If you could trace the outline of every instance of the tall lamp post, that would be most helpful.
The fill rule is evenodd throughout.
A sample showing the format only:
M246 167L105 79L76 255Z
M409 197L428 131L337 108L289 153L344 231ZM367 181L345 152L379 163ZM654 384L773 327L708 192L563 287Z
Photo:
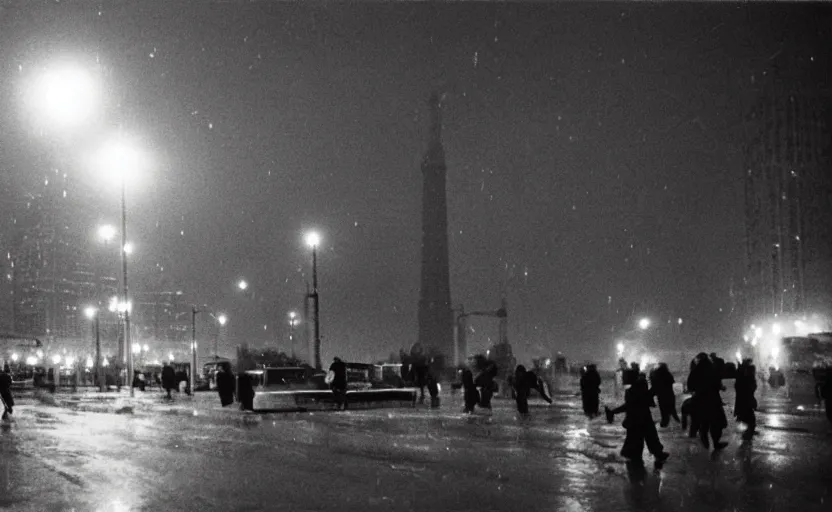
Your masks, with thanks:
M293 358L296 357L295 345L294 340L294 330L297 323L297 313L294 311L290 311L289 316L290 334L289 339Z
M92 307L87 307L85 310L85 314L93 323L95 342L95 351L94 374L96 377L100 391L106 391L106 381L102 378L100 334L100 329L99 312L98 308Z
M307 244L312 250L313 284L310 296L313 301L314 341L314 351L315 367L318 371L322 368L321 355L321 346L319 316L319 302L317 272L317 248L320 243L320 235L316 232L308 232L305 238Z
M117 139L103 148L101 155L104 170L114 174L120 187L121 209L121 226L122 282L122 303L126 305L123 313L124 317L125 335L124 346L128 370L127 377L131 397L135 396L133 385L134 361L131 340L128 276L128 257L132 250L132 246L128 243L127 234L127 218L126 187L127 175L136 170L140 160L139 155L135 148L123 140Z

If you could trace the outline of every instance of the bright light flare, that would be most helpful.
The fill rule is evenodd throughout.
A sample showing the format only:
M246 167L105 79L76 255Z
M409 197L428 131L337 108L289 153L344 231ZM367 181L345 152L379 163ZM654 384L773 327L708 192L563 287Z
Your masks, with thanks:
M148 344L144 344L142 348L144 350L142 351L148 352L149 350L149 346Z
M107 224L101 225L98 229L98 236L101 240L105 242L109 242L113 240L117 234L117 230L114 225Z
M625 346L623 342L619 342L616 347L617 351L619 356L623 355L624 349L625 351Z
M138 148L138 143L123 137L117 137L107 142L96 156L95 166L101 174L111 179L113 183L120 186L130 181L148 166L147 158Z
M94 363L93 364L93 359L90 357L88 357L85 362L85 365L87 369L89 369L93 367Z
M89 319L94 319L98 311L95 307L90 306L85 308L84 312L85 316Z
M778 323L774 323L772 326L772 333L775 335L779 335L781 332L781 325Z
M125 254L129 255L133 254L134 250L134 246L131 242L127 242L124 246L123 249Z
M756 339L757 338L761 338L763 335L763 328L761 327L756 327L754 331Z
M774 358L777 358L779 355L780 348L776 345L774 345L771 349L771 353Z
M320 235L317 232L313 231L305 234L305 242L309 247L314 249L318 247L320 243L321 239Z
M228 317L224 314L220 314L217 318L217 320L221 326L223 326L227 323L228 319Z
M741 351L738 350L735 354L735 356L738 362L742 362L742 356Z
M64 130L78 127L90 121L93 117L97 108L100 96L100 92L97 82L91 73L79 65L72 63L65 63L45 69L36 79L33 85L28 91L27 103L38 118L38 122L46 126L59 128Z
M17 362L19 358L19 355L17 353L13 353L11 356L13 362Z
M238 283L237 285L240 290L245 291L248 287L249 286L246 280L241 279Z
M61 356L56 354L52 356L52 362L57 365L58 364L59 364L61 360Z
M64 365L68 367L69 367L73 366L75 362L75 358L71 356L67 356L64 360Z
M34 356L28 356L26 359L26 364L30 366L33 366L37 364L38 362L38 358Z
M649 328L651 324L651 322L649 318L643 318L639 320L638 325L640 329L645 330Z
M134 343L132 346L132 350L133 354L137 354L140 353L141 349L141 345L137 344L139 343Z

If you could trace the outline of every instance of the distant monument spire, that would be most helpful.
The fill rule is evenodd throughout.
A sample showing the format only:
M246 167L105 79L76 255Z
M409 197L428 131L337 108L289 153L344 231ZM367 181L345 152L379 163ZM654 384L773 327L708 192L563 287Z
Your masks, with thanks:
M446 163L441 138L440 94L433 92L428 101L430 112L430 126L428 148L422 163L423 183L422 212L422 238L421 283L418 318L419 328L418 342L434 354L441 354L444 358L444 364L449 364L453 357L453 318L450 293L446 185Z

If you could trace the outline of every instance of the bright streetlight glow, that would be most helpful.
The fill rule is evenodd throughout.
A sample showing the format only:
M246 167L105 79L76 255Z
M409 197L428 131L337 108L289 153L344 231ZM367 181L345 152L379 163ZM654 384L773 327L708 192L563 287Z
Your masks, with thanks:
M107 243L113 240L117 233L115 226L107 224L105 225L101 225L98 229L98 237L103 241Z
M87 369L92 368L93 366L93 359L90 357L89 356L86 360L85 365Z
M677 319L679 320L677 321L678 325L682 325L683 324L683 320L681 317Z
M649 318L643 318L639 320L638 325L640 329L645 330L649 327L651 323Z
M248 284L247 281L243 280L240 280L237 285L239 289L244 291L245 290L248 288Z
M76 64L70 63L64 63L47 69L37 78L28 92L28 103L39 118L38 121L48 126L56 126L62 129L78 127L90 120L95 112L100 94L96 81L88 71Z
M132 351L134 354L138 354L141 350L141 346L137 343L134 343L132 346Z
M118 137L111 140L105 144L97 155L95 165L102 174L111 178L114 184L121 186L137 174L146 165L145 157L138 149L137 144L123 137Z
M11 357L14 362L17 362L19 358L19 355L17 353L13 353Z
M85 308L84 312L85 316L89 319L93 319L96 315L98 310L94 307L90 306Z
M735 354L735 356L738 362L742 362L742 356L741 351L738 350Z
M132 302L128 301L127 303L121 302L117 302L117 306L116 307L118 312L120 313L131 312L132 310Z
M64 365L69 367L73 365L75 361L74 357L70 356L66 356L64 360Z
M772 333L775 335L779 335L781 332L781 327L779 323L774 323L772 326Z
M755 338L759 338L762 337L763 333L763 328L761 327L756 327L754 333L755 331Z
M168 356L168 360L172 362L174 360L174 356L173 353L169 353Z
M756 337L753 340L752 338L751 345L755 348L758 342L758 341Z
M305 243L311 248L317 248L319 245L321 240L320 235L316 232L313 231L306 234L305 239Z
M623 342L619 342L617 345L617 351L619 356L623 355L623 354L625 347Z
M228 319L226 315L222 314L220 314L217 318L217 320L221 326L223 326L227 323Z
M38 358L34 356L28 356L26 359L26 364L30 366L33 366L37 364L38 362Z
M134 247L132 243L129 242L125 244L123 249L124 249L125 254L129 255L133 253L134 249Z
M145 352L148 352L149 350L149 346L148 344L144 344L143 347L142 347Z
M109 362L108 358L104 358L103 363L102 362L103 367L108 367L110 363Z
M55 365L59 364L61 359L61 356L56 354L52 356L52 360Z
M771 352L771 353L774 358L777 358L779 354L779 347L776 345L772 347Z

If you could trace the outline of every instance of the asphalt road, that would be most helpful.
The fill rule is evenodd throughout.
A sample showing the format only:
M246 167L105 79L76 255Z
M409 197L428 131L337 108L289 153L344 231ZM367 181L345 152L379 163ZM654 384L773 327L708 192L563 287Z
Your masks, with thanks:
M160 404L133 414L106 414L74 411L21 399L14 422L0 430L0 507L14 511L126 511L301 510L420 511L556 510L575 511L820 511L832 508L832 437L828 423L821 415L760 414L761 434L752 444L742 444L732 422L727 437L731 445L716 455L684 436L678 425L659 432L671 459L660 469L655 469L646 456L647 469L629 468L618 455L624 432L620 425L583 418L576 398L560 397L552 407L534 403L530 420L517 420L510 402L498 401L493 414L462 415L458 397L446 400L438 411L426 408L262 415L202 412L186 415Z

